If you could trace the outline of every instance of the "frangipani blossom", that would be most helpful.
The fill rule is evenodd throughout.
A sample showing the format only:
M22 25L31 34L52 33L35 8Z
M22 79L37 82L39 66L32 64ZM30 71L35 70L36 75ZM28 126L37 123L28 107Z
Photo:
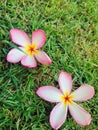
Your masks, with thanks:
M73 92L71 94L72 84L72 80L71 75L65 72L61 72L58 79L59 84L60 88L59 90L58 88L51 86L43 86L38 89L36 93L37 93L38 96L47 101L52 102L56 102L58 103L53 109L50 114L50 124L52 128L56 130L60 128L65 121L67 116L68 108L70 112L70 113L75 121L81 126L85 126L90 124L91 120L91 115L89 113L76 103L74 102L77 101L84 101L88 100L94 96L94 88L92 86L85 84L82 85L77 89Z
M38 50L40 48L44 45L46 40L46 36L43 30L35 30L32 34L32 42L30 39L28 35L23 31L19 29L15 29L15 28L10 30L10 35L12 40L15 44L19 45L19 48L23 51L18 50L17 48L11 49L7 55L7 61L12 63L16 63L20 61L21 61L21 64L26 67L30 68L38 66L37 65L37 63L35 59L37 59L40 63L45 65L47 64L51 64L51 60L48 56L44 51Z

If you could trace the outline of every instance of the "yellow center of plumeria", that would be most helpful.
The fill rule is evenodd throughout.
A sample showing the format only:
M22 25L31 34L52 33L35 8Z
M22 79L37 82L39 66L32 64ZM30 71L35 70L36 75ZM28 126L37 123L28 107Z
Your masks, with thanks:
M26 44L26 46L25 53L26 53L31 56L34 54L37 54L38 53L37 46L34 42L33 44Z
M73 94L69 94L67 91L64 96L61 97L61 100L63 100L64 104L71 104L72 106L73 103L72 98L73 100L74 96Z

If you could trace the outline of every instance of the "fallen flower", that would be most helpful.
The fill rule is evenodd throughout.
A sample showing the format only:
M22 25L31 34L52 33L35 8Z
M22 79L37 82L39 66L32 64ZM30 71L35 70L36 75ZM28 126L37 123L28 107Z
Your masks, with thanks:
M21 61L21 64L26 67L31 68L35 67L37 66L37 62L36 62L35 58L42 64L46 65L47 64L51 64L51 60L48 56L44 51L38 50L40 48L44 45L46 40L46 36L43 30L35 30L32 34L32 43L30 40L29 36L23 31L19 29L15 29L15 28L10 30L10 34L12 41L16 44L20 46L19 49L15 48L10 50L8 54L7 55L7 61L12 63L16 63L20 61ZM18 50L20 49L23 51Z
M61 72L58 79L59 84L60 88L61 89L56 88L52 86L43 86L38 89L36 93L37 93L38 96L47 101L52 102L59 102L53 109L50 114L50 124L52 128L56 130L60 128L65 121L67 116L67 112L69 108L70 113L75 121L81 126L85 126L90 124L91 120L91 115L81 107L77 104L76 105L75 101L84 101L88 100L94 96L94 88L92 86L85 84L81 85L80 87L73 92L71 94L72 84L72 80L71 75L65 72Z

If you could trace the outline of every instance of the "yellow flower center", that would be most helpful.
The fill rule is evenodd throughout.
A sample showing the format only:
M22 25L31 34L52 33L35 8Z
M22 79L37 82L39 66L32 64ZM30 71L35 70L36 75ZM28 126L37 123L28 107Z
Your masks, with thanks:
M68 92L66 92L64 96L61 97L62 101L63 99L64 104L72 104L73 103L72 98L73 100L74 96L73 94L68 94Z
M27 44L26 46L25 53L26 53L31 56L34 54L37 54L38 52L37 48L36 50L37 47L35 43L31 44Z

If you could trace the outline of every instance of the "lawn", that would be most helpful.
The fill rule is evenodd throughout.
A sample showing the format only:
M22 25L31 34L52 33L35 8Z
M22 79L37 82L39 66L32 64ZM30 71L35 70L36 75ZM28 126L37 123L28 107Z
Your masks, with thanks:
M55 104L47 102L43 100L36 95L36 90L41 86L47 85L58 86L58 76L61 71L65 71L71 74L73 79L73 90L77 88L84 83L91 85L95 88L95 96L90 100L80 104L92 115L92 121L89 126L81 127L75 122L69 113L66 121L60 129L61 130L97 130L98 122L98 112L97 114L98 107L97 105L98 101L97 97L98 85L98 0L1 0L0 3L0 130L52 130L49 124L49 116L50 112ZM6 60L6 56L9 51L12 47L12 43L10 39L9 32L13 28L18 28L27 32L30 37L33 31L37 29L43 29L47 36L46 44L40 49L44 50L52 60L52 64L48 66L42 65L38 63L38 67L29 69L24 67L19 63L15 64L9 63Z

